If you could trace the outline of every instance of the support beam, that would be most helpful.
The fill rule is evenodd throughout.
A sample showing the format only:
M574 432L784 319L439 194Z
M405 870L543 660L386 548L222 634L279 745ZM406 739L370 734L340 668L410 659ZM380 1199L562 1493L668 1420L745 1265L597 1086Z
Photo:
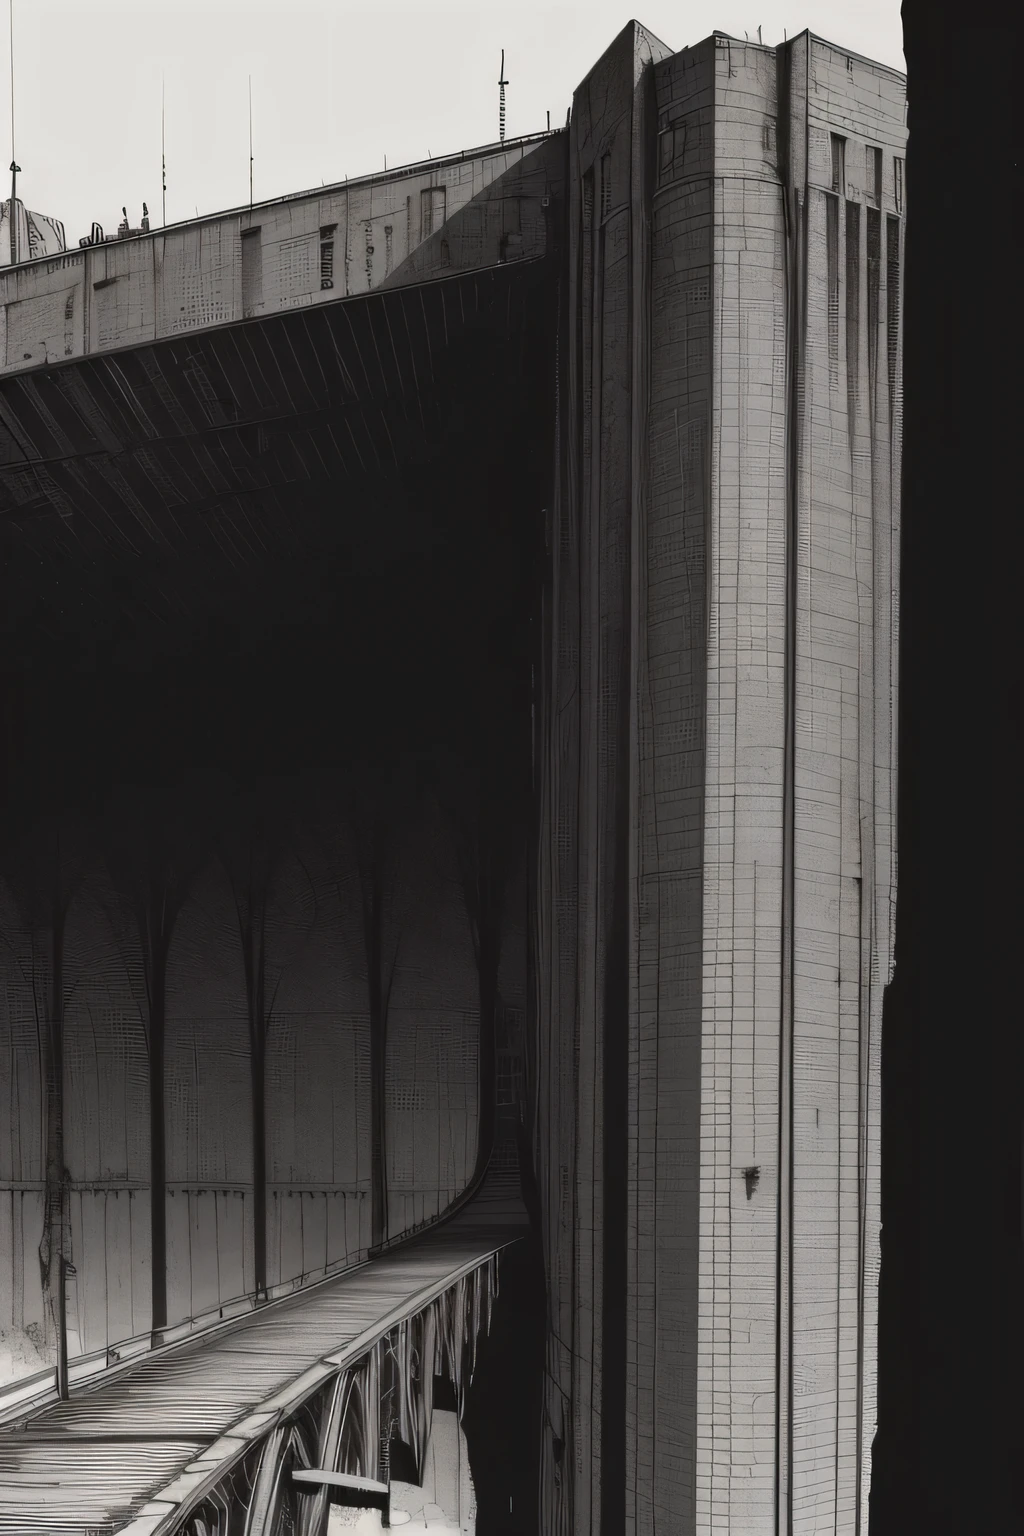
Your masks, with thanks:
M292 1480L303 1491L322 1487L366 1495L364 1500L336 1500L340 1502L353 1502L376 1508L380 1500L388 1501L389 1485L376 1479L323 1469L293 1469Z

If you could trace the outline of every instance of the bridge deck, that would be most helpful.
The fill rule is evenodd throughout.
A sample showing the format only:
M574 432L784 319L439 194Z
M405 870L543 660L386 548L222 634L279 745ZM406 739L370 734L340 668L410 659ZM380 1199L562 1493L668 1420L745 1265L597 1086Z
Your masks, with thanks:
M400 1319L413 1315L525 1231L526 1217L516 1192L489 1177L476 1198L451 1220L385 1255L152 1357L145 1357L104 1380L38 1412L20 1427L0 1433L0 1533L90 1536L130 1529L133 1536L156 1530L182 1498L264 1433L275 1417L343 1365L355 1360Z

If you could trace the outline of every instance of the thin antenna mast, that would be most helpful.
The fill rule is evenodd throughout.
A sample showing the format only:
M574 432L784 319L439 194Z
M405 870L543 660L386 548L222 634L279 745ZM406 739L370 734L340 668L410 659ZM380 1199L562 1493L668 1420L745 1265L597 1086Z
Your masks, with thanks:
M251 73L248 82L249 114L249 144L250 154L249 158L250 202L250 210L252 209L253 203L253 148L252 125L252 90Z
M18 221L16 207L16 179L20 168L16 162L15 139L15 76L14 51L13 0L9 0L10 32L11 123L11 135L12 157L10 168L12 176L12 185L10 207L10 230L11 264L16 265L19 259L18 238Z
M161 137L162 159L162 223L166 227L166 192L167 188L166 179L165 125L165 80L162 73Z
M504 49L501 53L501 65L499 83L499 133L500 143L505 141L505 124L506 110L505 87L509 83L505 78Z
M13 0L9 0L10 36L10 71L11 93L11 135L12 161L16 158L15 143L15 82L14 47Z

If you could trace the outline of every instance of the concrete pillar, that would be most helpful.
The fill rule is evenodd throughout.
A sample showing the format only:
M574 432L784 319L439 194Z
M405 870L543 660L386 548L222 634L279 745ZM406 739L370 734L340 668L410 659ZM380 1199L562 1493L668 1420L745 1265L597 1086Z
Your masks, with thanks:
M631 23L576 92L569 141L568 241L559 350L559 444L544 618L550 663L543 708L538 926L541 973L538 1116L551 1307L544 1454L544 1532L863 1532L873 1401L878 1218L878 1030L891 949L900 334L903 78L804 35L779 51L718 36L676 55Z

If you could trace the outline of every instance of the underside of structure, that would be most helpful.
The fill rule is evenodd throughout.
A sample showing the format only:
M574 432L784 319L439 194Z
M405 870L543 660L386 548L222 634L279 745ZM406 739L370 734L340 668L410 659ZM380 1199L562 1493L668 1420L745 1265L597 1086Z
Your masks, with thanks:
M4 1093L15 1136L2 1194L4 1252L16 1260L4 1294L4 1334L29 1341L37 1370L56 1356L63 1265L69 1366L149 1336L154 1345L360 1260L438 1217L498 1153L517 1167L507 1119L521 1085L497 1108L498 1072L521 1060L525 996L532 618L551 454L550 285L541 263L523 263L134 351L7 383L5 395L4 645L5 787L3 948L12 1075Z

